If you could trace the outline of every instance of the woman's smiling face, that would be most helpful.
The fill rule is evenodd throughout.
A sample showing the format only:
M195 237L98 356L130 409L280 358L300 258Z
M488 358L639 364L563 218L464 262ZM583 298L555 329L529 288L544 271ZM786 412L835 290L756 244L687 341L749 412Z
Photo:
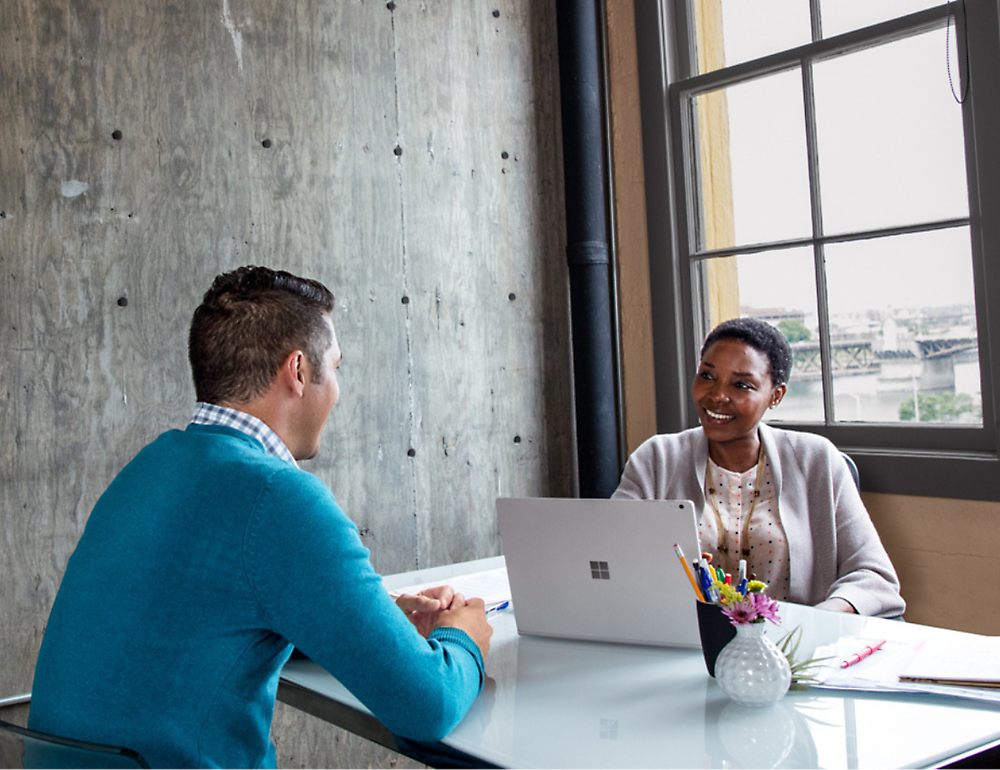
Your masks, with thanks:
M711 344L704 352L692 388L693 397L702 427L710 442L733 442L755 437L759 423L767 408L780 402L785 392L785 385L773 385L768 357L762 352L740 340L724 338Z

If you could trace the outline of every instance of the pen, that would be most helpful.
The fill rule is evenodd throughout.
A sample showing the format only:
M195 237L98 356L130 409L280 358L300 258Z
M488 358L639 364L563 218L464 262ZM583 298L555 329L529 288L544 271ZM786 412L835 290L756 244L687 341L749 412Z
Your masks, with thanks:
M674 549L690 582L698 600L704 602L705 599L699 586L695 580L690 567L687 562L679 545L675 543L674 545Z
M883 639L872 645L864 647L862 650L841 663L841 668L846 668L859 662L881 648L885 644L886 640Z
M712 578L707 567L703 564L700 569L699 575L702 589L704 594L710 601L714 601L711 596L712 584Z
M487 615L506 609L510 604L509 600L505 600L494 606L487 609L486 612Z

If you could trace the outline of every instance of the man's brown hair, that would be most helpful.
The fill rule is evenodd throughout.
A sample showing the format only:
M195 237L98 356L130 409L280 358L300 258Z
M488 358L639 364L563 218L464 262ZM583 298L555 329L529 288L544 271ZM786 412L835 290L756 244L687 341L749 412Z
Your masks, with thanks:
M334 296L322 283L265 267L247 266L219 275L205 294L201 305L195 310L190 327L188 353L198 401L216 404L224 403L241 404L261 395L268 389L285 359L291 352L301 349L312 367L314 383L321 381L323 356L333 340L325 318L334 308Z

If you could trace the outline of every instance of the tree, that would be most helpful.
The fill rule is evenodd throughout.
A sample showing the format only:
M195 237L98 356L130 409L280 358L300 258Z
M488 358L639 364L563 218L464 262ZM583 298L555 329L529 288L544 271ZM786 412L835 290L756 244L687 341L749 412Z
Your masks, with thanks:
M811 337L811 332L804 324L797 320L793 319L781 319L775 326L783 335L789 343L793 343L801 341L808 341Z
M981 408L976 405L970 395L965 393L957 394L950 392L932 394L918 393L919 417L920 422L927 422L946 423L959 421L962 415L968 414L975 418L981 419ZM899 420L908 422L916 420L916 412L914 400L912 397L899 404Z

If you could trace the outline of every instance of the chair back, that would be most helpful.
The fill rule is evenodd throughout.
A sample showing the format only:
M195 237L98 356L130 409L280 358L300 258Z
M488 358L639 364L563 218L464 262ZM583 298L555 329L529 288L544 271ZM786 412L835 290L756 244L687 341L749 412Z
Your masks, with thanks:
M69 739L25 728L0 720L0 768L149 768L147 761L138 753L130 749Z
M843 452L842 454L858 491L860 492L860 478L858 469L854 460L850 456Z

